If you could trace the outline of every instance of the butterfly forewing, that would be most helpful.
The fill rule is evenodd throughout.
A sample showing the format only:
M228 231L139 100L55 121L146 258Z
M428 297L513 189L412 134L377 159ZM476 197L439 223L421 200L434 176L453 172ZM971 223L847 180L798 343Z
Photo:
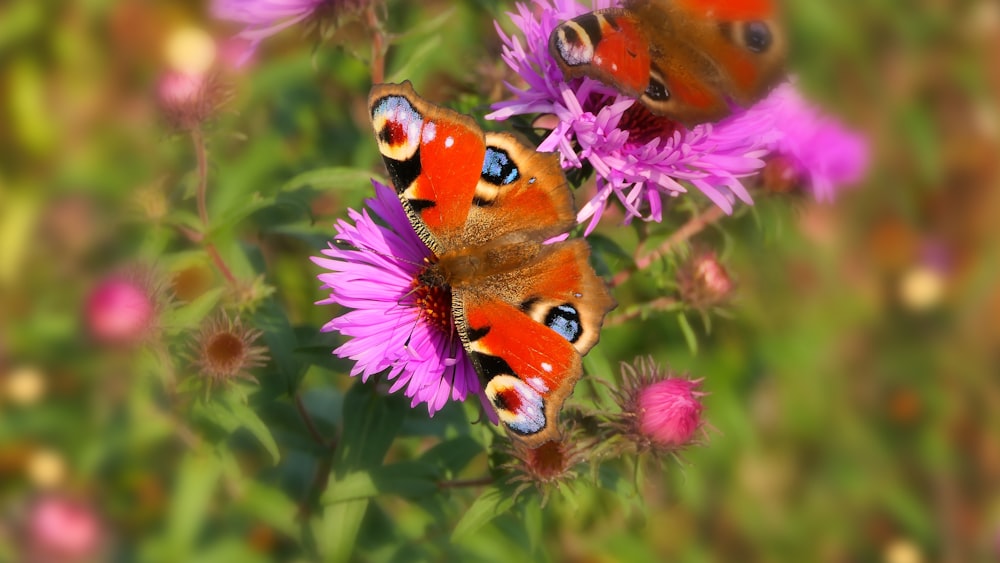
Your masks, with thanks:
M785 41L771 0L630 0L621 8L598 10L557 25L550 37L550 51L567 79L585 75L612 86L624 94L638 98L651 112L689 125L718 119L730 113L733 105L748 106L763 97L783 76Z

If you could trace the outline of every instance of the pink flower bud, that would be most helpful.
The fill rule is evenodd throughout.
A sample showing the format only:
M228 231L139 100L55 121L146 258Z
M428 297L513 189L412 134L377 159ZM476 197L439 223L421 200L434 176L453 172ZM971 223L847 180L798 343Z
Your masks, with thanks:
M75 561L92 560L100 549L102 528L99 518L91 507L83 503L58 496L48 496L38 500L29 509L27 520L27 540L29 544L29 554L41 561Z
M682 298L693 307L702 309L723 303L730 295L734 288L734 284L724 266L719 262L714 251L697 254L678 271L678 283Z
M676 376L671 370L659 368L651 358L638 358L632 364L622 363L622 382L616 393L621 414L611 420L611 428L625 437L640 451L651 451L657 454L673 452L693 442L696 434L704 424L702 417L703 406L700 399L704 394L698 390L702 380L693 380Z
M107 279L97 286L88 298L86 305L86 321L92 335L100 341L115 344L125 344L138 341L147 335L153 324L156 311L156 303L148 288L141 283L122 276L116 276Z
M637 425L639 432L657 446L666 447L680 447L690 442L702 423L701 414L703 407L699 400L702 394L696 390L702 380L693 381L680 378L668 378L648 385L638 390L637 401Z
M212 117L218 108L231 97L231 93L215 73L189 73L177 71L168 71L159 78L156 94L161 110L168 124L176 130L189 130L195 128Z

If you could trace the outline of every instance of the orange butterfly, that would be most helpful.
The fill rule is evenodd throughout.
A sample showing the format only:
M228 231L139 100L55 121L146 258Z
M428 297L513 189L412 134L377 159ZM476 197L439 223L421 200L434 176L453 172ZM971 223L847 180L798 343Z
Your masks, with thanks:
M588 263L589 247L583 240L544 243L574 227L575 218L572 195L555 155L538 153L507 134L484 133L472 118L434 105L418 97L409 83L375 85L368 99L373 129L388 172L416 233L435 255L419 281L430 286L451 289L453 321L502 423L515 436L533 448L558 437L557 419L562 405L582 373L581 357L597 343L604 316L615 305L606 287Z
M624 94L637 98L653 113L690 125L719 119L729 114L731 100L744 107L761 99L784 76L785 39L776 19L775 8L771 0L627 0L623 7L598 10L572 19L557 26L550 35L550 51L567 79L587 76L614 87Z

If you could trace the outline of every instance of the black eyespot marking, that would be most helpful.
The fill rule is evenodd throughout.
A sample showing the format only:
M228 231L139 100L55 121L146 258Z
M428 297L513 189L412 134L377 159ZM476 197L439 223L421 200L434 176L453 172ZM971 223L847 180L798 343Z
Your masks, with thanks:
M494 147L487 147L481 175L483 179L495 185L506 185L516 181L519 176L519 171L517 166L505 150Z
M530 297L520 303L519 307L521 311L527 313L531 311L536 303L541 300L539 297Z
M480 368L479 375L487 381L499 375L516 375L509 364L506 361L499 357L473 351L472 356L473 363Z
M416 179L421 174L422 170L419 148L414 155L406 160L398 160L383 156L384 161L391 180L396 189L397 193L401 193L407 189Z
M600 41L602 36L600 23L597 16L594 13L590 13L572 20L576 23L585 31L589 39L589 43L596 46Z
M481 207L488 207L494 204L495 202L494 200L490 200L484 199L478 196L474 196L472 202L474 206Z
M571 343L577 342L582 334L582 325L579 313L573 305L567 303L551 308L546 316L544 324L562 336Z
M644 94L654 101L668 101L671 97L669 92L663 83L652 77L650 77L649 84L645 90Z
M436 203L434 201L414 198L409 198L408 202L415 212L419 213L426 209L431 208L436 206Z
M763 53L770 49L773 42L773 37L770 28L765 22L759 21L752 21L744 23L743 31L745 43L748 49L755 53Z
M484 337L490 332L491 328L490 326L486 326L481 328L470 328L467 332L467 337L470 342L474 342Z

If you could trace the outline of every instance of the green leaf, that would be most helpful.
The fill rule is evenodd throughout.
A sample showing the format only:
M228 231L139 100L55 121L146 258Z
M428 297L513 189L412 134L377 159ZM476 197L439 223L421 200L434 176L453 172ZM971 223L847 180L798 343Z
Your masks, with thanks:
M267 426L258 416L255 411L248 406L243 398L238 396L234 393L228 393L225 399L225 404L233 416L234 420L238 422L239 426L247 430L254 435L271 456L273 464L277 464L280 460L280 453L276 442Z
M243 508L250 514L297 541L300 541L300 525L297 518L298 514L298 505L294 502L281 490L267 486L252 480L247 480L243 486L243 494L240 500Z
M678 323L681 330L684 335L687 344L692 354L693 355L697 355L698 349L698 343L697 338L684 312L680 312L678 315Z
M337 449L334 480L338 481L357 471L373 470L380 465L402 425L406 406L399 398L382 396L375 392L375 386L357 382L349 389L344 399L342 437ZM313 525L318 550L324 561L344 561L351 557L369 500L365 499L347 500L328 505L323 514ZM360 489L364 486L363 479L359 477L356 485Z
M208 512L213 499L213 494L222 469L213 458L190 453L182 461L177 471L177 480L174 485L167 529L170 557L166 558L179 561L190 559L196 537Z
M365 169L346 167L329 167L303 172L285 183L280 189L281 192L297 191L303 188L310 187L320 190L331 189L360 188L368 188L371 184L372 178L385 183L385 179Z
M495 518L511 509L514 504L514 498L510 491L500 489L496 487L489 487L476 499L457 524L451 536L452 541L457 542L468 536Z
M337 563L348 561L351 557L369 501L365 499L332 504L326 507L321 516L313 520L312 527L318 550L324 562Z
M440 474L432 464L416 461L408 461L380 467L367 471L352 472L342 479L330 484L323 498L323 503L333 503L362 498L369 498L384 494L392 494L407 498L413 498L427 495L438 490L437 482Z
M483 446L469 435L464 435L457 438L439 443L420 456L421 461L437 467L441 467L455 475L466 467L475 457L484 453Z
M263 337L268 346L272 361L283 381L283 391L289 394L293 393L298 386L300 380L306 369L306 365L297 358L293 351L298 347L297 337L283 309L274 298L268 298L254 313L254 325L263 332Z
M403 65L393 71L387 81L393 83L399 83L415 74L414 71L431 53L439 49L442 42L441 35L434 35L425 40L416 50L412 55L408 57Z
M224 289L220 287L209 290L192 301L175 309L165 312L161 321L169 334L177 334L196 327L215 307L219 301Z

